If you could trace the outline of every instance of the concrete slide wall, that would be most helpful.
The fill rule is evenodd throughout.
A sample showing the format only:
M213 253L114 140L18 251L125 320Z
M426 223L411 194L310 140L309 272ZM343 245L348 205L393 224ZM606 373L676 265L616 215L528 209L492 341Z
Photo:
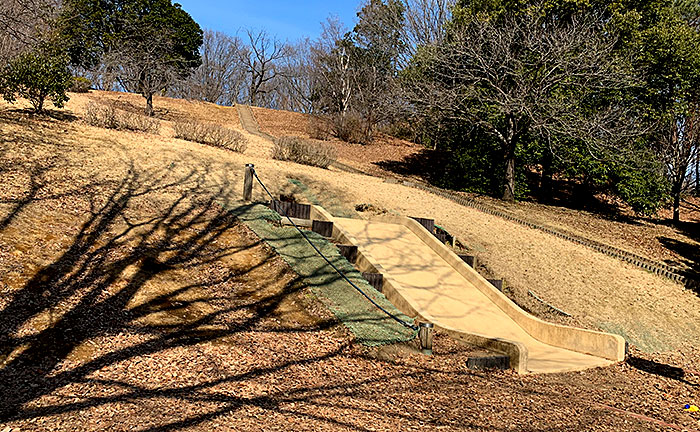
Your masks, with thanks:
M512 320L533 338L548 345L613 361L622 361L625 357L626 344L623 338L617 335L570 327L549 323L532 316L523 310L494 287L473 269L461 260L453 251L443 244L415 220L404 217L382 217L380 222L402 225L410 231L467 281L475 287ZM509 355L512 368L523 373L528 371L528 348L519 341L493 337L472 331L468 332L442 324L409 298L402 295L401 285L367 251L359 241L350 234L324 208L313 206L311 212L311 219L330 221L334 222L333 236L337 241L358 246L359 255L357 265L360 270L378 272L384 275L384 294L404 313L433 323L453 337L475 345L491 349Z

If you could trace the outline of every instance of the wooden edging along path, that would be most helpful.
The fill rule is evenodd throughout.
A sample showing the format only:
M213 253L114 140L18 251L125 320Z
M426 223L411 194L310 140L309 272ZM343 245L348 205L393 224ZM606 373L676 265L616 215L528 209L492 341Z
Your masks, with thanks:
M663 263L656 262L630 252L576 235L560 231L551 227L543 226L489 207L474 201L435 187L415 182L403 181L403 185L420 189L448 199L463 206L468 207L521 224L530 228L536 229L566 240L591 248L601 253L620 259L643 269L685 285L689 288L697 287L699 281L689 277L681 271Z

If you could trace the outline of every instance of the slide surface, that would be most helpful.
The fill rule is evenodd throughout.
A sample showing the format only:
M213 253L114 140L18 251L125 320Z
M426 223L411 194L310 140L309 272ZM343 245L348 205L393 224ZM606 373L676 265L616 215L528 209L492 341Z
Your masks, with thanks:
M415 234L404 225L391 223L342 218L333 218L338 227L354 238L362 249L383 267L384 271L399 283L399 294L410 301L419 313L431 316L437 325L442 325L465 332L523 343L528 350L527 371L531 373L546 373L579 370L613 364L610 360L553 346L535 339Z

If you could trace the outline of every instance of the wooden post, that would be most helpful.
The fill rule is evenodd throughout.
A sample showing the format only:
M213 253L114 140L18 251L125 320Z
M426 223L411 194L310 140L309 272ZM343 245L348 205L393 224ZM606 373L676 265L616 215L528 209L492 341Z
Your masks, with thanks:
M354 264L357 262L358 254L358 247L354 245L337 245L338 248L341 255L347 259L350 263ZM331 233L332 236L332 230Z
M477 264L477 260L475 256L469 255L458 255L465 263L473 268L476 268Z
M246 201L251 201L252 199L253 178L254 164L245 164L245 172L243 192L243 199Z
M431 323L426 323L424 322L419 324L419 331L418 335L420 343L420 348L422 353L428 355L432 355L432 344L433 334L432 336L433 324Z

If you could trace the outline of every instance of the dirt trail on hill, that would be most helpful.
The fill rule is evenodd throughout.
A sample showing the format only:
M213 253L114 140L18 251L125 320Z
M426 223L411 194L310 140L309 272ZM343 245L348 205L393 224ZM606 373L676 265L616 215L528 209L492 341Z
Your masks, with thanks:
M236 108L238 112L241 125L244 130L259 139L253 140L253 145L249 147L246 153L260 157L271 157L273 145L273 136L261 131L260 127L250 106L237 103Z

